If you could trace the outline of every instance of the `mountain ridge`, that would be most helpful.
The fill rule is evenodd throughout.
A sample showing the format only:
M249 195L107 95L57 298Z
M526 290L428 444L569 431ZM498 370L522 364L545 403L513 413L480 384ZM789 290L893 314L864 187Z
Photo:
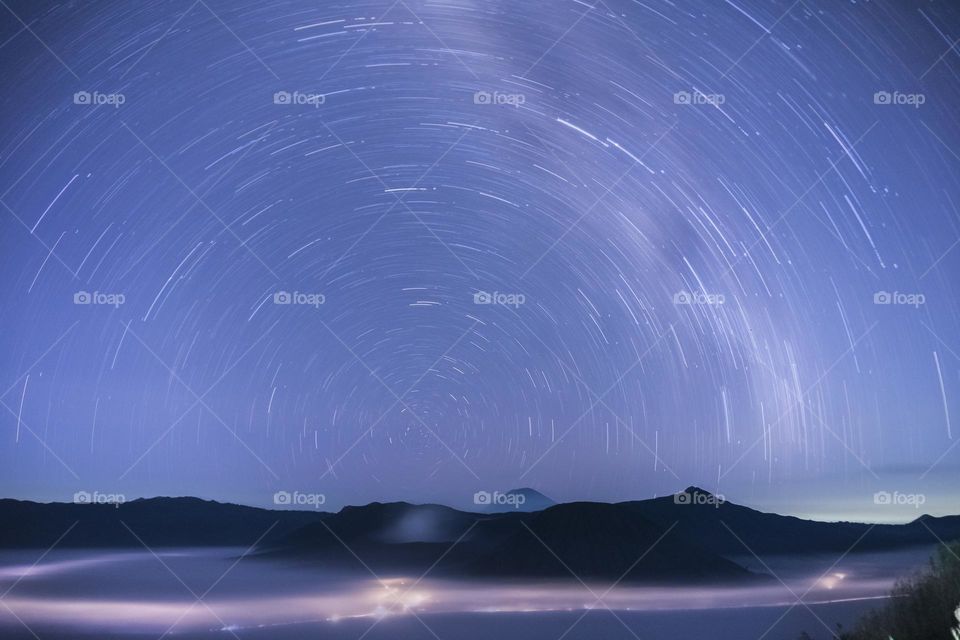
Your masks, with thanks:
M8 525L0 529L0 548L47 548L55 543L62 548L135 548L227 546L254 547L257 556L338 568L362 569L356 555L380 571L414 571L435 565L438 574L492 578L566 579L573 575L607 579L670 581L748 580L757 578L736 561L750 555L844 552L852 546L864 551L895 549L960 538L960 516L921 516L908 523L892 525L818 521L765 512L727 501L692 485L683 492L649 499L609 503L583 501L556 504L534 511L476 512L437 504L397 501L345 506L337 512L265 509L187 496L144 498L118 504L42 503L0 498L0 520ZM632 565L644 553L644 561Z

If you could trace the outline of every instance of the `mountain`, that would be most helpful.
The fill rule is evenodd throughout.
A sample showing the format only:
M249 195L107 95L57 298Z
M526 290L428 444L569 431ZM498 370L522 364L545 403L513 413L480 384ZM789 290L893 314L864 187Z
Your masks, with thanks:
M689 487L677 496L690 496L679 500L674 495L641 501L618 503L619 508L664 526L676 523L676 533L687 539L695 540L705 548L722 556L762 554L842 553L855 546L858 551L881 550L936 543L938 537L945 540L960 539L960 515L937 518L923 516L908 524L893 525L844 522L822 522L763 512L720 499L699 487Z
M399 570L449 577L565 579L588 579L668 582L741 581L759 577L736 564L707 551L691 541L672 537L665 528L610 504L580 502L556 505L539 512L512 512L492 514L470 514L435 505L413 505L405 503L374 504L348 508L307 525L285 537L273 537L260 546L261 556L308 562L327 569L372 570L377 574ZM431 523L421 530L423 537L399 540L387 534L412 520Z
M519 488L503 492L496 492L492 493L482 491L475 494L474 502L478 507L478 511L485 513L499 513L515 511L529 512L540 511L553 506L557 503L542 493L531 488Z
M904 525L819 522L759 511L723 500L695 486L675 496L613 504L580 502L533 507L553 501L532 489L516 489L514 496L524 496L523 503L504 511L473 513L438 505L418 505L401 502L348 506L335 513L269 510L188 498L151 498L116 505L39 503L0 499L0 548L48 548L56 542L59 548L140 548L141 542L152 548L200 546L249 546L256 543L256 556L331 569L358 571L430 573L437 576L491 578L582 579L671 582L738 581L760 579L738 563L737 558L759 556L894 549L960 539L960 516L934 517L926 515Z
M334 548L342 548L344 544L352 546L387 545L400 545L408 543L444 543L448 545L459 537L476 519L476 515L440 505L414 505L406 502L386 503L375 502L362 506L348 506L334 514L323 514L311 522L285 535L283 531L272 532L260 545L262 549L310 547L321 550L325 545Z
M138 499L117 505L110 504L37 503L0 498L0 548L48 548L63 536L57 548L107 548L142 547L141 541L151 547L216 546L250 546L269 530L272 535L286 535L318 519L321 514L301 511L275 511L186 497L180 498L162 498Z
M647 581L665 582L740 581L758 577L735 563L705 549L693 540L673 536L670 529L610 504L579 502L557 505L525 517L487 523L486 532L492 543L466 562L464 572L480 576L599 579L606 581L640 582ZM482 523L477 529L485 531Z

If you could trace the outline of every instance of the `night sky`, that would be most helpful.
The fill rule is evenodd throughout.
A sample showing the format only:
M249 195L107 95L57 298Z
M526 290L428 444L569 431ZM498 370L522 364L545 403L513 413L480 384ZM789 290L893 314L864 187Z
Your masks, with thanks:
M324 493L328 507L396 499L467 506L475 491L531 486L557 499L625 500L667 494L694 483L742 502L805 515L891 519L960 511L960 155L960 6L950 2L574 0L502 0L57 2L3 0L0 12L0 275L0 486L5 497L68 501L78 489L136 496L191 495L268 506L276 490ZM925 495L922 511L874 504L876 491Z

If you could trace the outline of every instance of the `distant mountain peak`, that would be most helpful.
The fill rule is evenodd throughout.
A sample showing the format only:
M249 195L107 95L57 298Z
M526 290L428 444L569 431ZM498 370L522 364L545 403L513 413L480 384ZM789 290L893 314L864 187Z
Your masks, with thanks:
M510 489L507 493L512 494L517 494L524 495L530 497L537 497L554 502L554 501L541 492L529 487Z
M480 511L493 513L511 511L531 512L544 510L557 504L554 500L534 489L527 487L503 491L479 491L474 496L474 504L480 507Z

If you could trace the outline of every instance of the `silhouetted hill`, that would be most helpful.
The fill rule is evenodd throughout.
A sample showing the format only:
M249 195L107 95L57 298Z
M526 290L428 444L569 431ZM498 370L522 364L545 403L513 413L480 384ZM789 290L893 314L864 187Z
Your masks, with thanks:
M499 523L499 540L465 564L468 573L485 576L524 576L528 577L598 579L607 580L673 582L745 580L758 577L738 565L704 549L694 541L674 536L671 530L610 504L580 502L558 505L524 518L515 518Z
M150 547L191 546L248 546L255 542L273 526L272 535L285 535L319 518L321 514L301 511L276 511L216 502L187 497L137 499L120 505L104 504L40 503L0 498L0 548L48 548L70 529L58 544L59 548L97 548L142 547L137 536Z
M301 528L285 538L260 546L268 556L307 561L328 568L371 569L378 573L399 568L422 573L432 566L431 575L568 579L592 579L665 582L732 581L758 577L739 566L690 542L671 536L665 528L607 503L574 503L557 505L535 513L469 514L434 505L384 504L375 503L361 507L352 507ZM424 537L393 541L383 533L397 528L394 523L422 519L433 524Z
M479 492L475 497L476 510L485 513L498 513L516 511L529 512L540 511L557 504L555 501L535 489L529 488L520 488L502 492L497 492L493 494L486 492ZM478 496L489 499L489 503L483 504L476 500Z
M679 501L675 496L614 504L584 502L561 504L531 512L470 513L439 505L417 505L401 502L346 507L336 513L268 510L189 498L158 498L138 500L120 505L39 503L0 499L0 548L48 548L70 528L58 545L64 548L138 548L141 540L150 547L247 546L257 541L258 556L339 569L424 572L431 567L434 575L567 579L572 573L583 579L672 582L733 581L757 578L730 558L750 555L818 553L891 549L960 538L960 516L939 517L924 516L901 526L818 522L762 512L718 499L700 488L690 487Z
M689 487L683 494L691 496L688 503L679 504L673 495L649 500L621 503L617 506L664 526L677 522L676 533L689 540L695 540L705 548L720 555L749 555L751 549L754 553L790 554L824 552L843 552L855 545L859 551L890 549L938 542L935 536L948 540L960 538L960 515L937 518L925 516L907 524L893 525L874 525L846 522L828 523L763 512L727 501L720 501L708 492L696 487Z
M439 505L415 505L404 502L386 503L375 502L362 506L347 506L335 514L326 514L285 536L281 533L273 534L261 544L261 548L309 546L314 549L331 548L342 548L344 543L351 545L394 544L430 542L452 542L477 519L475 515Z

